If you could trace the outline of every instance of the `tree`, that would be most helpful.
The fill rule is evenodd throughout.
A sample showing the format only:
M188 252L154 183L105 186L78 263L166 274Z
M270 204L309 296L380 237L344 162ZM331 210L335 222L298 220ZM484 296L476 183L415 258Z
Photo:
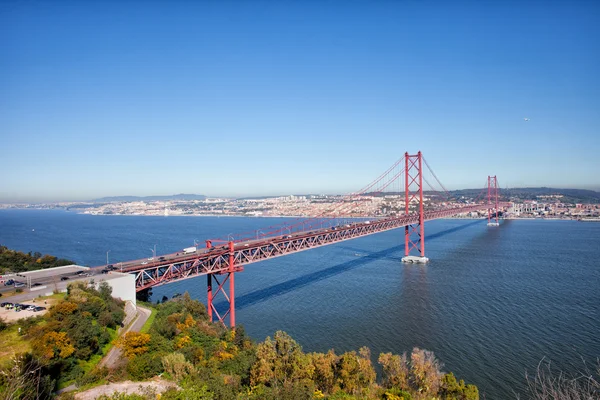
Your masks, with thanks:
M334 351L330 350L327 354L319 353L314 353L310 354L311 361L314 369L313 380L319 390L325 393L333 393L336 384L335 377L335 367L338 358Z
M359 358L355 351L347 352L341 355L336 366L336 370L337 382L342 390L348 393L353 394L358 393L360 386L360 369Z
M151 337L149 334L137 332L128 332L115 341L115 345L123 350L127 357L132 358L137 355L145 353L148 349L147 345L150 341Z
M479 400L478 388L474 385L465 385L464 380L457 381L453 373L449 373L442 376L440 394L442 399L447 400Z
M371 352L368 347L364 346L359 349L359 383L361 388L368 388L372 386L376 379L376 373L372 365L371 358Z
M170 353L162 357L162 363L164 370L172 376L177 381L179 381L189 374L193 372L194 368L192 364L185 360L185 358L183 354L175 352L176 353Z
M49 311L50 316L59 321L61 321L68 316L72 314L76 311L78 307L75 303L68 301L62 301L51 308Z
M438 392L440 388L442 374L440 370L441 366L439 362L431 351L423 350L418 348L414 348L411 354L411 361L410 378L414 389L426 396L435 396Z
M269 337L262 343L258 345L256 353L257 359L251 370L250 380L252 385L263 383L275 387L281 386L289 382L304 382L309 381L314 369L308 356L303 353L301 346L286 333L282 331L277 331L274 336L274 341Z
M106 281L102 281L104 282L101 282L98 288L99 293L101 298L105 300L106 301L108 301L112 299L112 288Z
M409 387L408 380L409 376L409 372L407 358L405 352L402 356L389 353L381 353L377 362L382 366L383 374L383 385L387 388L397 388L403 390L407 390Z
M33 347L35 352L46 359L50 360L56 358L60 358L64 359L70 356L75 350L74 346L71 343L71 341L65 332L59 332L51 331L46 333L40 338L34 340Z

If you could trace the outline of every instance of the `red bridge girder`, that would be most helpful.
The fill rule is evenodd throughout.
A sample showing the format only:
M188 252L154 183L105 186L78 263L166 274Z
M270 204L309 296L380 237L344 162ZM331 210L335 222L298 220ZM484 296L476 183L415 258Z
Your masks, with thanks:
M265 239L234 243L232 253L228 246L214 247L212 251L203 250L200 254L183 255L177 259L126 268L123 272L135 273L136 292L149 288L202 275L213 274L224 274L241 271L244 265L291 254L310 249L404 227L419 222L419 215L415 213L409 215L372 221L368 223L360 222L345 226L315 230L310 232L302 232ZM428 211L424 213L424 221L449 217L458 214L489 209L488 204L478 204L449 209ZM230 252L233 256L233 270L230 270ZM499 207L507 207L511 203L499 203Z

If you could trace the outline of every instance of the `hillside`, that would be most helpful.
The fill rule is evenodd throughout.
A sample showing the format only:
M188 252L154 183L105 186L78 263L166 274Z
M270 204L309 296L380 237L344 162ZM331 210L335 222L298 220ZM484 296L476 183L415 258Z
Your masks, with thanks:
M177 195L151 196L119 196L105 197L93 200L91 201L95 203L119 202L154 201L171 201L169 200L177 201L191 201L196 200L201 201L206 199L206 196L202 195L190 194L175 194Z

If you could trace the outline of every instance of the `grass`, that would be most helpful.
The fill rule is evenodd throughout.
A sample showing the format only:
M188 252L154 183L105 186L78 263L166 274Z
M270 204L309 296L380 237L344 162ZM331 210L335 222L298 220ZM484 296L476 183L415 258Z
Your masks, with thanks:
M149 309L151 310L151 314L148 319L142 327L140 331L142 333L147 333L152 325L156 317L157 311L156 309L144 303L144 307Z
M25 340L18 332L18 326L15 324L13 324L5 330L0 333L0 360L5 361L10 359L13 354L23 353L31 350L29 342Z

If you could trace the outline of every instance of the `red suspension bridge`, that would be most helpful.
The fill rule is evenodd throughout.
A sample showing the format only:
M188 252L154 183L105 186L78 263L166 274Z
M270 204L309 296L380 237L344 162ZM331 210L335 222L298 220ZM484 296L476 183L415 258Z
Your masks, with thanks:
M499 202L497 177L488 176L486 185L477 198L469 202L453 199L420 153L413 155L407 153L391 167L374 181L359 191L343 197L320 214L309 218L298 218L293 221L261 230L231 235L225 240L219 239L206 240L206 249L189 248L178 254L159 258L150 262L132 261L121 271L135 274L136 291L146 290L152 287L203 275L207 275L207 308L210 319L225 323L227 316L231 327L235 327L235 274L242 271L245 265L394 229L404 228L405 257L404 262L426 263L424 221L450 217L455 215L487 210L489 226L497 226L499 212L511 203ZM395 211L365 221L354 218L351 222L339 223L341 217L357 217L357 209L367 196L381 196L386 193L394 193L393 200L397 202ZM223 297L228 308L220 314L214 304L216 297ZM438 199L437 203L428 202L424 192L424 183L428 185L430 193ZM424 166L441 189L437 191L424 174Z

